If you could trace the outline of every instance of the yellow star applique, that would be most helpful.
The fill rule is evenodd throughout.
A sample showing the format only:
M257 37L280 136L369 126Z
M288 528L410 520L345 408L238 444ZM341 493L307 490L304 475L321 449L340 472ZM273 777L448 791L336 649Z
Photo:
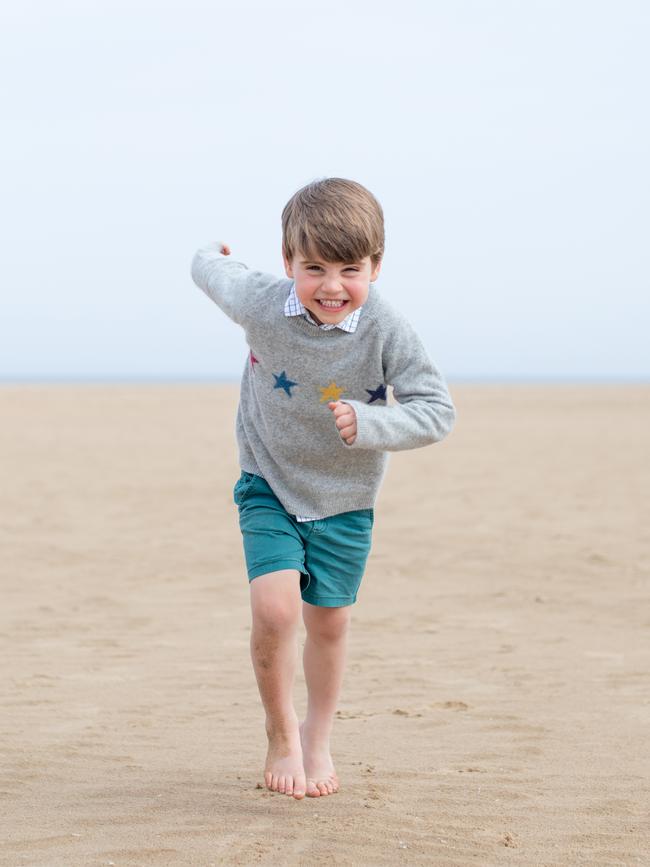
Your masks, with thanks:
M338 387L335 382L331 382L327 387L319 387L322 394L320 401L321 403L327 401L338 401L341 395L345 390L345 389Z

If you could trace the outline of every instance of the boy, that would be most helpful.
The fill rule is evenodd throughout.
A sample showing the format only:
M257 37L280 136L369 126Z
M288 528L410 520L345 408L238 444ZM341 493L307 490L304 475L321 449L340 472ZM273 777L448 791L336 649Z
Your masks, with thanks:
M193 280L229 317L245 329L249 350L242 378L236 427L241 475L234 488L249 580L252 615L251 657L266 716L268 747L264 776L267 788L296 798L325 796L338 791L339 784L330 753L329 739L343 676L348 625L370 547L376 497L390 451L419 447L442 440L453 426L456 412L444 382L409 322L383 299L373 285L379 274L384 250L384 222L381 204L360 183L329 177L306 185L289 200L282 213L282 251L287 280L256 271L231 258L228 244L217 243L197 251L192 264ZM301 610L306 630L303 661L308 697L306 718L299 724L292 698L297 628ZM386 387L392 386L396 404L388 407Z

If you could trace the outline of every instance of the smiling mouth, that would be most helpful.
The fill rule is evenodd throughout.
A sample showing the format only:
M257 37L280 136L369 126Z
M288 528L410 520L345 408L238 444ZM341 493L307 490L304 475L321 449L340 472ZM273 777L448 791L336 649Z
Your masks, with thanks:
M320 299L316 299L317 302L322 309L327 310L337 311L342 309L348 302L347 300L335 301L327 301Z

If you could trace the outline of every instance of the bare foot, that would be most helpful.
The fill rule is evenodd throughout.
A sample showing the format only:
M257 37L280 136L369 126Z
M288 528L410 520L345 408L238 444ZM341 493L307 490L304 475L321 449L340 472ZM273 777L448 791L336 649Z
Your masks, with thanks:
M300 737L302 746L304 766L307 786L306 793L308 797L318 797L332 794L339 791L339 780L335 770L329 748L329 743L320 741L316 738L311 737L303 722L300 726Z
M292 734L282 733L273 733L267 730L267 736L269 741L264 776L266 785L269 790L288 795L298 799L305 798L306 784L299 730Z

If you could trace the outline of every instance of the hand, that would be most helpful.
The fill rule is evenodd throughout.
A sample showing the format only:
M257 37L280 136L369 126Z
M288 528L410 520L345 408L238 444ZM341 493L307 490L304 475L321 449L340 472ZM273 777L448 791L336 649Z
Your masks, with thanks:
M227 256L231 254L231 250L228 244L221 242L220 243L220 251L222 254Z
M351 405L337 401L328 403L329 409L333 411L336 425L342 438L348 445L352 445L356 439L357 429L357 424L356 413Z

